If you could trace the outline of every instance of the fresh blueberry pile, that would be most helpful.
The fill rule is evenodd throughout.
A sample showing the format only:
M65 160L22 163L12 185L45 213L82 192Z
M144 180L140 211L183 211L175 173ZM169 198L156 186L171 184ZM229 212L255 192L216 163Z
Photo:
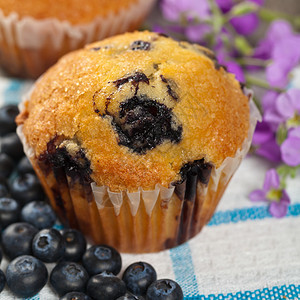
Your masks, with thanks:
M29 161L24 155L22 145L16 133L15 117L18 113L17 107L13 105L8 105L0 108L0 210L1 244L5 257L10 261L5 273L0 269L0 294L6 285L12 293L18 297L27 298L35 295L49 282L51 287L61 300L152 300L179 300L184 298L181 288L175 281L168 279L157 280L156 270L149 264L145 262L137 262L128 266L121 276L122 260L120 253L115 249L107 245L94 245L87 248L87 243L82 233L77 230L67 228L60 231L52 227L56 222L56 215L48 203L40 183ZM56 263L49 275L46 267L47 263ZM0 263L2 259L2 253L0 249Z

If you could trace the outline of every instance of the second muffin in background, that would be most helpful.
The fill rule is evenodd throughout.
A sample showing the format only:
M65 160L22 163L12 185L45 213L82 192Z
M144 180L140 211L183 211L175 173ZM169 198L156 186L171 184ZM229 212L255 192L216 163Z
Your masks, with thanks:
M44 72L49 67L57 61L59 57L71 51L82 47L86 44L110 36L120 33L137 29L151 9L156 0L87 0L83 1L79 0L66 0L60 1L42 0L0 0L0 64L10 75L25 77L36 78Z
M94 243L105 243L125 252L148 252L161 250L179 245L198 233L211 217L232 175L249 149L256 121L256 111L233 74L228 73L217 62L212 52L200 46L176 41L158 34L147 32L136 32L117 36L87 46L83 49L66 55L39 80L26 100L18 119L18 131L23 141L26 152L41 180L54 208L66 225L80 228Z

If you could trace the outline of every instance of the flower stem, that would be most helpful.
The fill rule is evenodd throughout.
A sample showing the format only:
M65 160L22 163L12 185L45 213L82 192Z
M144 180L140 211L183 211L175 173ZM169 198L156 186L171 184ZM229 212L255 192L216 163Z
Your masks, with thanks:
M225 19L216 3L215 2L214 0L209 0L210 5L211 7L211 11L213 16L212 20L213 20L212 26L213 24L213 31L215 35L218 35L220 32L225 22Z
M272 22L278 19L282 19L286 20L292 24L295 28L296 29L300 29L300 17L298 16L294 16L284 13L276 11L271 10L263 7L261 7L259 11L259 15L261 19L268 22Z
M296 177L298 172L300 169L300 165L294 167L286 165L287 164L281 164L281 165L277 167L277 171L280 176L281 180L280 179L281 185L281 187L284 188L286 187L286 182L287 178L292 177L290 178L294 178Z
M268 60L264 60L255 58L248 57L244 57L242 58L237 58L236 60L240 65L245 66L249 66L266 67L269 63L269 61Z
M247 84L257 86L265 89L272 90L273 90L280 93L285 92L285 89L270 86L267 82L256 77L250 75L246 75L246 82Z

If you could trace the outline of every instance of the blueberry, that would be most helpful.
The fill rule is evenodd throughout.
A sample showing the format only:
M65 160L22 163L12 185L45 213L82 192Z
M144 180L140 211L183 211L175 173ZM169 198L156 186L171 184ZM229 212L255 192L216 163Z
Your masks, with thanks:
M2 226L2 228L4 228L11 224L19 221L20 217L20 207L17 201L14 199L7 197L3 197L1 198L0 199L0 223Z
M19 174L32 173L34 173L34 170L31 163L27 157L25 155L19 162L17 166L17 170Z
M32 243L32 249L33 255L43 261L48 263L57 261L63 257L65 249L65 245L62 236L59 231L53 228L48 229L44 229L38 232L34 237Z
M25 222L27 222L35 226L36 228L41 229L48 228L52 227L55 223L56 219L56 216L53 210L49 204L43 201L32 201L27 204L22 208L21 215L21 220Z
M5 275L1 269L0 272L0 294L4 288L6 281L6 279Z
M5 153L0 153L0 176L8 178L12 172L14 168L14 162L12 158Z
M45 266L41 261L34 257L28 255L24 255L16 258L9 264L7 268L6 273L7 284L9 288L16 296L25 298L34 296L44 287L46 283L48 278L48 274L47 270Z
M19 110L17 106L15 105L6 105L0 108L0 136L4 135L8 133L13 132L16 130L16 126L15 119L19 112Z
M0 197L5 197L9 195L9 189L6 179L1 176L0 177Z
M145 299L141 296L138 296L131 294L127 292L125 295L118 298L115 300L143 300Z
M109 300L114 300L126 294L126 287L124 282L120 279L111 273L103 272L103 273L95 275L89 279L87 286L87 293L90 297L94 299Z
M17 134L15 133L9 133L7 134L1 138L0 143L0 147L1 153L5 153L14 159L17 160L21 159L24 155L23 146Z
M153 99L151 99L146 96L135 96L120 104L119 116L113 116L112 124L113 124L119 139L119 144L126 146L138 154L143 154L161 144L165 141L170 141L174 143L179 143L182 138L182 127L177 120L171 109L164 104L160 103Z
M60 300L92 300L89 296L81 292L70 292L68 293L59 299Z
M64 259L68 261L80 261L83 255L86 250L86 241L82 233L77 230L73 229L65 229L62 234L65 244L65 250Z
M146 300L182 300L183 298L183 293L181 287L174 281L170 279L161 279L152 283L149 287L147 291L146 298Z
M83 266L77 263L73 262L66 262L64 261L57 264L52 271L50 275L50 282L53 288L57 294L61 296L69 292L74 291L81 292L85 292L86 288L86 284L89 279L89 275Z
M110 272L116 275L120 272L122 263L120 254L117 250L109 246L105 245L94 245L89 248L84 254L82 258L82 262L84 266L91 276L105 271Z
M24 205L32 201L43 200L44 198L44 193L41 185L36 175L30 173L26 173L19 176L15 178L11 184L10 188L11 192L11 195L23 205Z
M137 262L128 266L124 272L122 278L126 285L128 290L134 294L135 295L145 295L150 284L154 282L157 278L157 275L155 269L149 264L145 262Z
M2 245L4 253L11 259L13 259L18 256L27 254L29 255L32 253L31 246L32 241L35 235L39 230L30 224L21 222L20 222L18 223L14 223L10 225L3 231L1 239L2 239Z
M130 46L130 49L133 50L150 50L151 44L149 42L140 40L136 40L138 41L134 41Z

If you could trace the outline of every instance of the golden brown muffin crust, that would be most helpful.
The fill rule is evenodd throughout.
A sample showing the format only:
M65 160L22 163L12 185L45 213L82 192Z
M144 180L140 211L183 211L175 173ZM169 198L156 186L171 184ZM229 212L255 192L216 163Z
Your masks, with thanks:
M114 37L89 45L84 49L66 55L38 81L19 119L19 124L24 124L23 131L28 143L33 149L37 157L46 151L48 142L56 136L63 136L66 140L75 141L86 151L86 155L91 162L92 178L98 185L107 185L112 191L128 190L132 191L141 186L145 189L153 189L157 182L166 187L180 178L179 171L184 164L203 158L218 168L226 157L233 157L248 135L249 123L249 106L248 99L243 93L237 80L211 59L212 53L200 46L181 43L155 33L143 32L135 32ZM118 114L125 100L135 97L144 99L145 95L170 111L172 115L172 129L179 133L182 125L182 134L178 141L165 140L152 149L139 154L130 147L119 144L120 138L114 124L121 122ZM132 50L135 41L149 42L147 50ZM132 78L137 74L144 74L147 80L141 75L137 84Z
M68 21L73 24L83 24L91 22L98 16L106 16L111 13L117 13L122 9L126 8L130 5L134 5L139 0L87 0L83 1L79 0L65 0L61 1L41 0L0 0L0 8L3 12L5 16L15 12L22 18L23 17L30 16L36 19L55 18L62 21Z

